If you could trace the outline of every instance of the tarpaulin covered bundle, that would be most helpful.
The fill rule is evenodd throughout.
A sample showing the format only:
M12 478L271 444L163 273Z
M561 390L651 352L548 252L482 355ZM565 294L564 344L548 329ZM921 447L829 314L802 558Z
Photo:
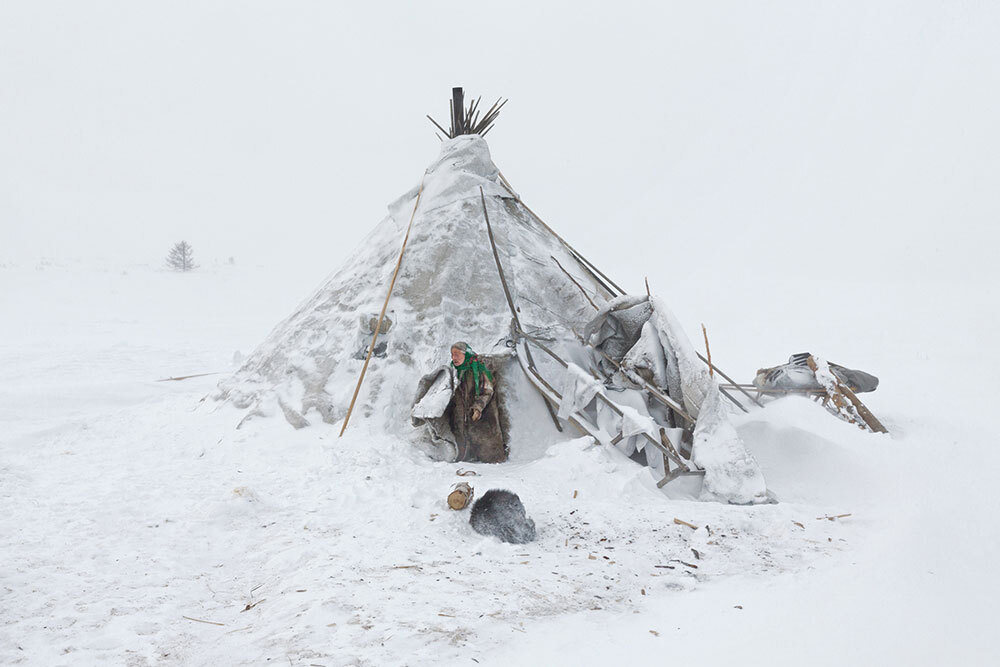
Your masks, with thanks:
M753 385L763 389L790 391L818 390L823 388L808 364L809 352L792 354L789 358L788 363L769 368L758 369ZM864 371L847 368L838 364L829 363L830 371L855 393L865 393L875 391L879 383L878 377Z

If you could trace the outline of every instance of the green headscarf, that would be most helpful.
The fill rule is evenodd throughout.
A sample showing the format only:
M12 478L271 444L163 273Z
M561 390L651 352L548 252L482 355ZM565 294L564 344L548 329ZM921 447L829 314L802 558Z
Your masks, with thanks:
M455 368L459 382L461 383L468 372L472 371L474 380L475 394L477 396L481 393L480 382L481 375L485 374L486 378L492 381L494 377L479 356L475 354L469 345L463 342L459 342L452 345L452 349L459 349L464 350L465 356L464 360L460 365L450 364Z

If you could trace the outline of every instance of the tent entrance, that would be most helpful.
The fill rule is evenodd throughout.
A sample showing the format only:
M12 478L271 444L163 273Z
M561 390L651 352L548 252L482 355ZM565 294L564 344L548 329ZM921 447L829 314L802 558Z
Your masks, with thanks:
M505 377L509 368L514 365L510 355L479 355L493 376L494 393L480 419L475 423L462 409L456 392L458 388L454 372L449 366L442 366L425 375L419 380L411 414L411 422L414 427L423 426L432 449L431 453L434 458L455 462L459 461L497 463L506 461L508 456L510 423Z

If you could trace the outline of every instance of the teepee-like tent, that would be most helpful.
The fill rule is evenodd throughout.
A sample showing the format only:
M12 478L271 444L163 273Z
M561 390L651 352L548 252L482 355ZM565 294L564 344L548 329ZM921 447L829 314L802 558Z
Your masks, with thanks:
M500 377L497 394L502 406L504 434L514 460L532 458L556 441L587 434L654 469L663 483L683 474L704 475L703 496L739 503L760 502L767 498L761 471L729 422L729 408L720 398L720 391L662 301L646 295L630 297L570 247L522 202L492 161L483 136L461 132L483 128L453 112L452 131L418 185L389 205L389 215L368 235L357 252L259 346L237 373L221 382L216 397L247 411L247 418L280 414L295 427L343 421L353 403L352 421L374 420L380 429L425 448L433 456L454 460L449 433L434 425L447 403L444 367L453 341L462 340L489 359ZM353 402L362 367L368 370Z

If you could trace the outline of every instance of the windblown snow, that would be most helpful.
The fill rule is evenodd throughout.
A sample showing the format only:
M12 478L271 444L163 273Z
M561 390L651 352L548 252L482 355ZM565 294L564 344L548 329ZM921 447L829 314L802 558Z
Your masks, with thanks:
M992 573L1000 542L992 497L996 432L978 376L960 371L966 350L976 346L987 364L998 362L984 327L954 328L971 304L945 301L961 291L929 284L893 293L915 306L886 322L886 339L845 335L837 360L876 358L882 386L865 399L893 436L865 434L805 400L783 399L734 422L736 430L757 460L779 502L745 507L696 501L697 488L668 485L668 499L657 490L653 472L588 439L569 438L505 465L434 463L408 443L359 418L340 440L332 427L293 429L280 418L251 420L236 430L245 413L231 405L204 401L219 376L156 383L158 378L229 369L236 350L254 346L305 281L267 267L221 266L182 276L143 266L110 268L50 262L0 268L0 423L0 573L0 663L15 665L114 665L661 664L665 654L705 664L729 662L735 654L776 664L994 663L991 627L997 587ZM450 512L444 500L455 481L469 481L480 495L492 487L517 492L538 529L535 543L510 546L472 532L466 512ZM710 305L718 321L729 312L745 330L796 326L795 315L776 323L771 309L759 311L721 289ZM726 371L746 379L760 363L756 341L751 337L720 352ZM817 287L764 289L776 309L806 301ZM698 313L702 304L678 284L677 312ZM918 306L930 297L944 309L928 321ZM869 316L884 315L881 303L854 298ZM835 314L819 313L825 328L836 330ZM958 330L973 337L961 345L950 337Z

